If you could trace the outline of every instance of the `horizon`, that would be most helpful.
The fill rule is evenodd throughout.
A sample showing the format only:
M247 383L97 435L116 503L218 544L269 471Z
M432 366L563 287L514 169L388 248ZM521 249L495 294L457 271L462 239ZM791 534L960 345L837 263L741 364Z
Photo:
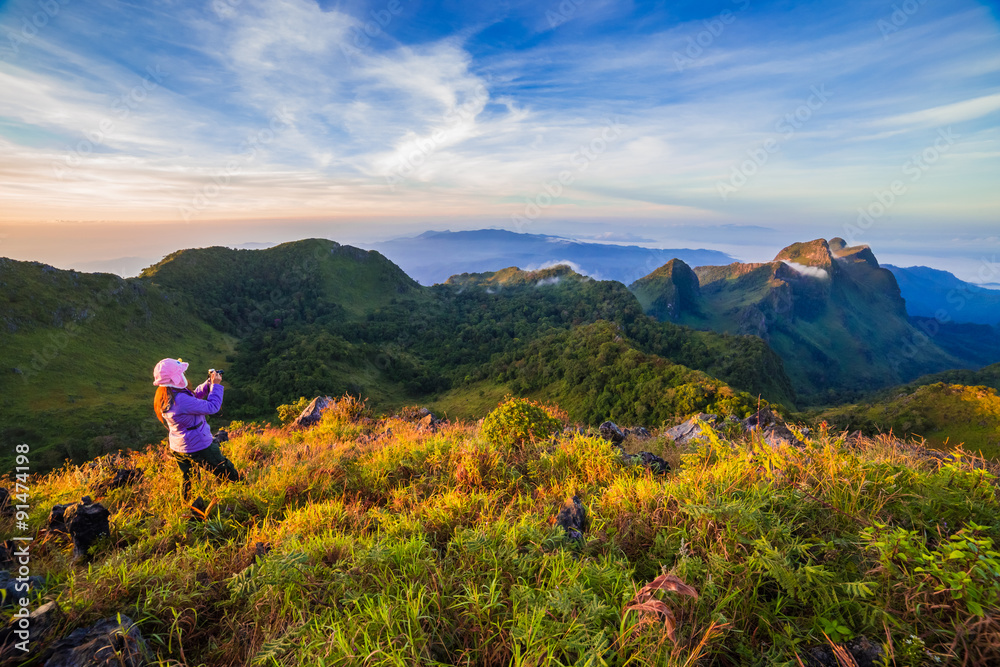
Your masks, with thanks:
M417 234L407 234L392 236L376 241L348 243L324 237L304 237L278 241L263 242L247 241L240 243L214 243L193 247L177 247L155 258L125 257L87 262L59 263L41 262L63 270L72 270L88 273L110 273L123 278L138 277L142 270L153 266L175 252L213 247L222 247L241 250L266 250L279 245L317 238L367 250L375 250L384 255L378 246L385 242L411 239L422 236L434 234L438 235L462 232L477 232L500 231L513 234L520 233L497 227L464 230L429 229ZM903 268L926 268L949 273L965 282L982 288L1000 290L1000 263L984 261L978 268L978 272L967 280L953 270L920 264L900 264L898 259L907 259L906 255L881 255L876 248L871 249L882 267L887 265ZM579 237L551 234L533 234L537 236L588 244L635 247L666 250L651 240L638 237ZM756 247L749 258L732 255L729 251L735 247L725 244L706 244L718 247L693 248L683 247L671 248L678 250L716 250L727 253L735 262L748 263L771 262L782 249L797 242L808 242L816 239L798 239L774 247L772 252L767 245ZM589 276L587 271L571 262L554 258L544 266L569 264L573 270ZM19 261L42 261L29 258L9 258ZM967 265L961 260L954 266L968 269ZM516 267L523 270L533 270L540 267ZM893 257L897 258L896 262L886 260ZM755 232L765 228L754 227ZM836 237L822 239L828 241Z
M0 82L8 92L0 102L0 256L81 267L131 257L153 261L180 248L325 238L362 246L437 229L495 228L589 240L609 235L652 247L715 249L744 261L762 261L792 242L839 236L871 247L883 263L944 269L969 282L998 282L1000 141L1000 27L996 2L823 4L734 1L661 6L574 0L546 3L468 3L457 8L436 3L225 0L138 6L0 1Z

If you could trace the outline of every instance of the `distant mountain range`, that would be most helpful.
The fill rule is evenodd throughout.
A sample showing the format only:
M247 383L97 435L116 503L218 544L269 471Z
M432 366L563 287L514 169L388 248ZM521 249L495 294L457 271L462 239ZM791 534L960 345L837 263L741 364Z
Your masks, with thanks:
M934 318L946 322L971 323L994 325L1000 324L1000 291L965 282L948 272L921 266L903 268L890 265L882 265L893 273L905 300L908 313L912 316Z
M631 245L618 245L581 242L553 236L517 233L503 230L487 229L471 231L429 231L412 238L405 238L372 244L368 247L378 251L423 285L443 283L451 276L464 273L480 273L512 267L533 270L565 263L579 273L601 280L614 280L628 284L674 258L678 258L692 265L727 263L733 261L733 257L721 252L702 249L653 249Z

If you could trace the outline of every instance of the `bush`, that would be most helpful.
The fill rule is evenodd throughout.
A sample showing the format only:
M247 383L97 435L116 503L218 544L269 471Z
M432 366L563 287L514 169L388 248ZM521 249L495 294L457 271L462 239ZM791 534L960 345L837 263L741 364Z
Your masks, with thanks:
M499 447L508 448L520 447L529 442L549 437L563 428L564 422L558 410L528 399L508 397L484 419L481 431L488 441Z
M276 409L281 425L287 425L296 419L306 407L308 407L311 401L303 396L298 399L298 401L288 404L279 405Z

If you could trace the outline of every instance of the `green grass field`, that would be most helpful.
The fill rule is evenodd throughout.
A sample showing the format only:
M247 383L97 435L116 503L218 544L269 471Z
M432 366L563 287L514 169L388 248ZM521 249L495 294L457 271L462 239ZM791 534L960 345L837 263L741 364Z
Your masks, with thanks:
M207 521L195 522L178 498L179 472L161 446L128 455L124 461L145 471L143 481L100 498L111 512L112 533L89 565L74 565L66 540L50 536L32 546L32 573L48 576L47 596L68 612L62 632L123 612L136 621L161 665L801 665L809 650L864 636L879 646L890 665L995 664L1000 658L1000 568L997 476L962 458L946 464L909 455L884 438L848 444L835 435L820 431L801 448L773 449L749 438L678 448L663 436L626 446L658 452L674 466L665 477L623 462L601 438L571 434L504 449L491 443L474 423L454 423L432 432L397 419L376 419L347 400L308 433L270 430L240 434L223 448L249 481L225 486L203 474L194 491L215 503ZM30 526L39 531L52 504L75 501L111 474L107 458L98 465L66 468L32 481ZM582 541L571 540L553 521L562 502L576 494L592 518ZM644 608L628 610L638 590L664 573L693 588L698 597L660 590ZM267 556L254 560L257 542L271 546Z

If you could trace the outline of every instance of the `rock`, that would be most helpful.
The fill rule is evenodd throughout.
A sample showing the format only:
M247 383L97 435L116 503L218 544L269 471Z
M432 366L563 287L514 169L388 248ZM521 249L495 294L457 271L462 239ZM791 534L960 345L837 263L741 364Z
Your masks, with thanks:
M265 557L273 549L269 543L261 542L256 542L254 547L253 562L257 562Z
M121 614L114 618L106 618L87 628L80 628L52 644L50 658L44 663L45 667L138 667L146 665L149 648L138 629L129 617Z
M773 447L788 446L802 446L802 444L797 438L795 434L783 423L777 422L765 428L763 432L763 438L765 442Z
M841 645L850 655L857 667L875 667L883 664L881 645L870 641L865 636L860 636ZM822 645L807 649L805 653L807 667L840 667L843 663L839 661L830 645Z
M740 422L746 431L752 432L758 429L764 429L778 421L770 409L765 407Z
M599 429L601 437L615 445L621 444L624 440L626 435L614 422L606 421L600 424Z
M100 503L94 503L89 496L85 496L78 504L71 506L65 511L64 520L74 544L74 555L77 559L84 560L88 558L88 552L92 545L102 537L110 535L110 527L108 519L111 513Z
M143 470L134 468L115 468L112 477L103 481L93 488L95 495L102 496L112 490L126 486L130 486L142 480L143 476Z
M17 547L15 542L11 538L0 543L0 567L7 567L13 564L15 551Z
M2 570L0 573L0 594L3 598L2 606L13 606L21 597L31 597L29 593L45 587L45 577L34 575L26 577L24 581L20 581L8 571Z
M35 651L44 646L54 636L55 632L63 617L62 611L55 601L51 601L30 612L28 618L29 648ZM26 654L15 645L25 640L16 631L21 630L18 618L12 618L9 624L4 628L0 630L0 665L17 664L23 661Z
M587 516L586 511L578 496L574 495L572 499L567 498L563 504L556 518L556 525L561 526L565 531L568 538L578 540L582 540L584 531L585 533L589 527L589 520Z
M626 429L625 428L624 433L626 437L631 437L642 440L651 438L652 434L645 428L640 426Z
M636 454L623 454L622 459L635 465L642 465L648 468L654 473L665 474L671 470L670 464L660 457L650 452L642 451Z
M11 500L11 496L9 492L6 488L0 487L0 516L11 516L15 513L15 509Z
M678 445L686 445L695 441L705 439L711 430L711 426L701 426L698 422L699 419L709 425L714 419L715 415L699 415L699 416L666 430L666 434ZM710 420L701 419L702 416L714 418Z
M65 522L65 513L68 508L72 506L71 504L56 504L50 511L48 519L48 530L62 532L68 534L68 529Z
M291 428L308 428L313 426L319 422L323 413L336 403L330 396L320 396L313 399L310 403L291 424Z
M199 495L190 505L191 511L191 515L188 520L189 523L194 522L200 522L206 520L209 509L208 503Z
M219 428L216 434L215 439L219 444L224 443L229 441L229 436L228 431L222 428Z

